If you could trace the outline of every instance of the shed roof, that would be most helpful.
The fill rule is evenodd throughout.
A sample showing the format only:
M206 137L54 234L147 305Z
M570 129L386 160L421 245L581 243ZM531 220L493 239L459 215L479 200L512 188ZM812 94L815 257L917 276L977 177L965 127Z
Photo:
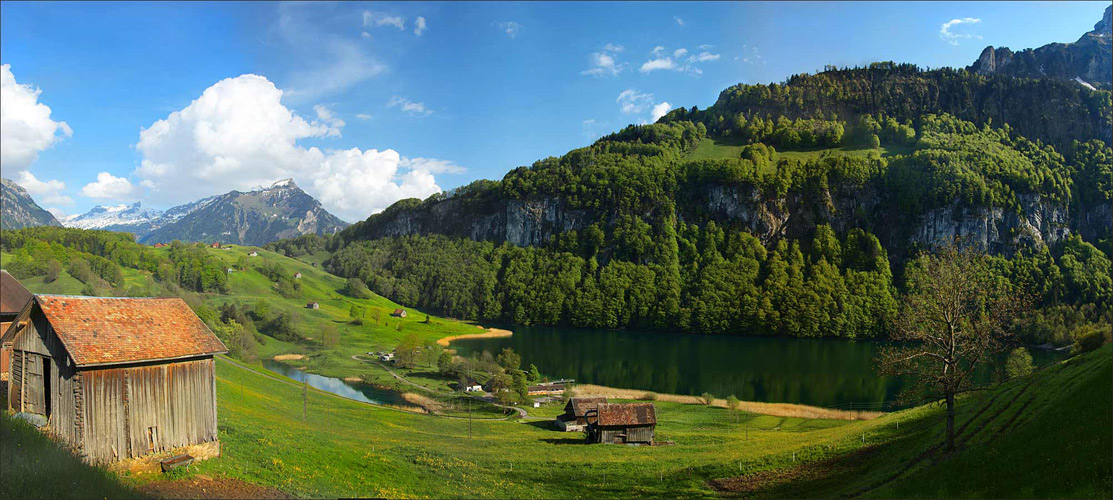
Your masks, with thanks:
M624 425L652 425L656 424L655 406L651 403L633 403L631 404L602 404L598 406L598 418L597 423L601 426Z
M9 315L18 314L31 299L32 295L19 281L5 270L0 270L0 314Z
M56 295L38 295L35 300L58 336L78 366L101 365L173 359L226 352L227 348L180 298L105 298Z
M599 405L608 403L606 397L572 397L566 407L571 407L572 413L576 418L583 418L586 411L596 409Z

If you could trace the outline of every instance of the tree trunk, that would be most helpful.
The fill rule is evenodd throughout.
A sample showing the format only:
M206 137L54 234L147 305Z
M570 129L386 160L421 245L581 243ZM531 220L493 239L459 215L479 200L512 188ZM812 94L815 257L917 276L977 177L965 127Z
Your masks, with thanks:
M953 392L948 392L946 395L946 404L947 408L946 413L947 417L946 442L946 447L947 451L953 451L955 447L954 442L955 401L955 396Z

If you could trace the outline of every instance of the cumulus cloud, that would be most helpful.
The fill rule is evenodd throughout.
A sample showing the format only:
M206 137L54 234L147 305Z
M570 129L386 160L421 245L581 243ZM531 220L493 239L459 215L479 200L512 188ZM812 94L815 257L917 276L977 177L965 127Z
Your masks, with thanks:
M647 61L642 64L639 71L643 73L647 73L658 70L671 70L676 69L676 65L672 58L666 57L662 58L659 58Z
M502 29L509 38L513 39L517 37L523 27L521 24L514 21L506 21L498 24L499 28Z
M98 173L96 182L90 183L84 186L81 190L81 195L91 198L98 199L107 199L118 200L128 198L134 196L136 192L135 188L128 179L121 177L116 177L107 172Z
M651 121L656 122L660 118L664 116L671 109L671 105L667 101L656 104L652 109L652 116Z
M37 159L39 153L51 147L58 141L72 135L72 129L63 121L54 121L51 117L52 110L46 105L38 101L41 90L26 84L21 84L16 81L9 64L0 65L0 162L5 168L12 171L26 169Z
M591 63L591 67L585 70L581 71L581 74L595 76L615 76L624 71L628 64L619 62L616 55L624 49L622 46L607 43L601 51L590 54Z
M951 29L964 24L973 24L980 23L980 18L975 18L968 17L964 18L956 18L942 24L939 33L940 39L949 44L958 46L961 39L982 39L980 35L968 32L953 32Z
M362 12L362 27L381 26L392 26L401 31L405 29L405 18L398 16L378 16L367 10Z
M426 19L422 16L418 16L415 20L415 24L414 35L421 36L427 28Z
M372 118L372 115L365 113L358 113L356 116L357 119L364 120L368 120Z
M72 198L62 193L65 188L65 183L58 180L48 180L44 181L40 180L27 170L21 170L16 175L14 181L22 187L38 201L46 204L59 205L72 205L74 202Z
M277 179L292 177L310 194L318 198L328 210L347 220L359 220L404 197L424 197L440 191L433 173L454 171L451 162L422 158L406 159L392 149L381 150L355 148L333 151L298 145L300 139L327 137L337 123L329 124L319 118L310 122L284 106L281 101L284 92L264 77L249 74L223 80L210 87L189 105L142 130L135 148L143 157L134 174L162 203L179 203L234 189L246 190L271 184Z
M413 102L406 98L398 96L393 96L387 103L388 108L398 107L409 114L416 116L428 116L434 112L421 102Z

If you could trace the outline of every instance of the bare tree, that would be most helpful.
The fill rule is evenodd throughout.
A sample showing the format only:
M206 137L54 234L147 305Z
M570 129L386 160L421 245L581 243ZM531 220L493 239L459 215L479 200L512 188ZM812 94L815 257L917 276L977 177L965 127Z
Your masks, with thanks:
M949 244L936 252L911 263L906 271L907 287L893 338L901 343L881 349L877 362L883 374L910 376L915 382L902 397L907 400L944 401L946 405L946 447L949 452L954 449L955 396L973 387L972 374L980 364L995 362L999 354L1008 348L1008 325L1025 307L1027 300L1012 293L1006 284L992 277L984 257L972 248Z

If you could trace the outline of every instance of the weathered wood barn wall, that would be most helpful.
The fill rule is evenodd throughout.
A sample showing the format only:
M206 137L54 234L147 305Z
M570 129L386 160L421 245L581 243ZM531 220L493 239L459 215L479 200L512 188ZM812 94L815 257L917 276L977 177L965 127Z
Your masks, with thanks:
M32 298L32 294L14 277L4 270L0 270L0 336L2 336L12 324L15 318ZM11 342L0 342L0 380L8 380L11 357Z
M118 299L58 296L37 296L16 319L19 330L9 330L13 343L12 379L9 388L9 409L47 416L51 432L69 444L90 462L107 462L217 440L214 354L226 351L223 345L180 299Z

